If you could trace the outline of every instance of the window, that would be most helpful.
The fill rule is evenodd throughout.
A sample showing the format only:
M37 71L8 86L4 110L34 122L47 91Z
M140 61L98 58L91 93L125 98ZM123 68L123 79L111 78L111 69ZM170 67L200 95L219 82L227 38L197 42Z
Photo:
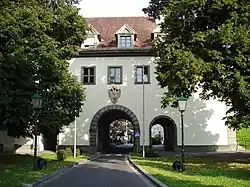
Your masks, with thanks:
M122 67L108 67L108 83L111 84L122 84Z
M94 48L94 45L84 45L85 48Z
M82 67L82 74L81 72L82 78L82 83L85 84L95 84L95 67Z
M150 82L150 66L146 66L144 65L144 68L143 67L143 66L136 66L135 75L135 83L140 84L142 84L143 82L143 69L144 69L144 82L145 83L149 84Z
M131 40L131 36L120 36L120 46L123 47L131 47L131 42L132 44Z

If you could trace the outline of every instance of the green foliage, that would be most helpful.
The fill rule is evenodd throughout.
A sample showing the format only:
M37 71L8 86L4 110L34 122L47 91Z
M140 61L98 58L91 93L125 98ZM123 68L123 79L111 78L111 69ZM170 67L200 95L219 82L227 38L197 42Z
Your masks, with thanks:
M149 158L153 158L160 157L160 155L155 152L151 150L152 151L148 151L145 153L145 157Z
M78 147L76 150L76 153L77 157L81 156L81 151Z
M250 65L249 61L250 55L250 34L249 30L250 20L250 1L244 0L229 0L225 1L217 0L212 1L206 0L185 0L179 1L169 0L162 12L165 21L161 24L162 32L167 34L157 41L154 47L154 51L156 60L157 79L162 88L167 88L162 103L164 108L168 105L176 106L176 98L182 95L189 98L194 92L201 91L200 97L205 100L211 98L216 98L226 103L228 110L225 117L226 123L229 127L237 128L248 127L250 124Z
M242 128L242 129L236 131L237 142L243 147L248 150L250 150L250 128L244 129L246 128Z
M63 159L69 158L73 156L73 152L71 148L70 147L66 147L68 148L58 150L57 152L57 156L58 160ZM79 157L81 156L81 151L78 147L76 150L76 154L78 158Z
M58 161L57 158L56 154L50 154L39 154L39 158L43 158L47 161L47 165L45 169L43 170L38 170L34 171L32 170L32 166L34 159L34 157L30 155L24 154L20 155L16 154L0 154L0 166L1 164L0 171L0 187L23 187L25 183L26 184L30 184L40 179L46 175L50 174L58 170L59 169L67 167L73 164L74 163L88 158L87 156L83 155L79 157L75 158L71 157L63 161Z
M147 149L149 150L147 150L146 148L145 157L149 158L153 158L160 157L160 155L154 151L152 150ZM131 157L132 156L142 157L142 150L139 150L138 155L137 153L137 149L133 149L133 152L130 153Z
M167 4L169 0L150 0L149 5L148 7L142 9L143 12L149 16L155 18L159 19L161 14L164 9L165 5L167 5Z
M73 153L71 148L69 147L67 148L65 148L65 150L68 158L69 157L73 156Z
M15 1L1 1L0 8L0 99L0 130L7 131L9 135L15 137L26 136L32 136L34 128L34 113L31 103L31 96L38 91L43 96L43 102L41 111L39 114L39 124L38 131L48 136L58 134L63 126L70 124L81 111L82 102L85 98L84 88L68 70L69 65L67 61L75 56L77 47L85 38L87 27L83 18L78 13L78 9L71 5L78 0L60 0L56 1L43 0L39 1L33 0L19 0ZM35 83L38 79L40 84Z
M228 187L232 186L237 187L249 187L249 160L241 155L235 156L239 158L233 158L229 153L224 156L213 154L212 158L201 156L185 156L185 164L186 172L173 172L172 165L175 160L176 162L176 156L167 155L167 157L151 158L144 158L133 156L132 159L134 161L147 172L168 186L175 187L198 187L219 186Z
M56 152L57 156L57 160L58 160L62 161L66 159L68 155L68 152L66 150L60 149L62 150L59 150Z

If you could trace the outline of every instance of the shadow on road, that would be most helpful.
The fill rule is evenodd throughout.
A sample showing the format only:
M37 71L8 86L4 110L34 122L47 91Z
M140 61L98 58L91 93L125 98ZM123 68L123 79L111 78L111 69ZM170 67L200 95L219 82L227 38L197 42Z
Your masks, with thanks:
M73 186L76 187L80 186L89 187L126 187L130 186L143 187L152 186L141 179L131 168L127 163L124 156L114 156L102 156L93 161L82 165L78 165L67 173L52 181L42 186L45 187L54 187L58 186L63 187Z

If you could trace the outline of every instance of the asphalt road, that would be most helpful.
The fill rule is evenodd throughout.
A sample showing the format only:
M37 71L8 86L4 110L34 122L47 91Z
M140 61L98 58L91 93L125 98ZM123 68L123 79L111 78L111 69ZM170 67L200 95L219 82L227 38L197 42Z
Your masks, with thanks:
M140 174L125 161L125 156L117 154L107 154L102 156L92 161L90 161L84 164L79 165L75 167L66 173L40 186L45 187L154 187L154 185L152 184Z

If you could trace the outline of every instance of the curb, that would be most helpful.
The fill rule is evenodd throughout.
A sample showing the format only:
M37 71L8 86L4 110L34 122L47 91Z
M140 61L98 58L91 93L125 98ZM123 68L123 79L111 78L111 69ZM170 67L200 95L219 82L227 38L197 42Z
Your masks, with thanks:
M30 185L28 186L33 187L40 185L40 184L45 182L57 176L65 173L70 170L74 167L81 164L84 164L99 157L101 155L97 154L95 155L94 155L90 157L85 160L77 162L75 162L68 166L60 169L52 173L50 173L46 175L34 182Z
M140 173L144 176L156 186L159 187L169 187L163 183L148 173L146 171L136 164L137 163L131 160L131 156L129 155L128 154L127 158L130 164Z

